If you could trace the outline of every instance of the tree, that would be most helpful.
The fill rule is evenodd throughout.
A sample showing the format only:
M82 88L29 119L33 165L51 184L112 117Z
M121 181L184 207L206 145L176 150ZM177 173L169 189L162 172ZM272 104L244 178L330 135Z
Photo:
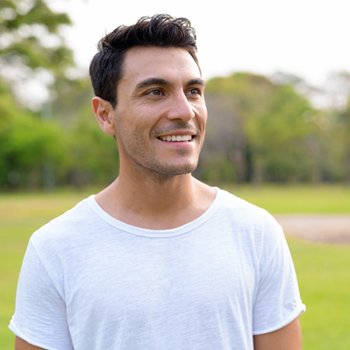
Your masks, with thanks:
M336 113L336 119L335 123L334 128L337 132L333 132L333 138L331 141L338 150L339 158L337 158L339 162L342 166L342 178L350 184L350 95L349 95L347 103L343 109L340 112Z
M65 145L57 124L52 120L43 120L43 114L30 111L27 107L19 97L26 83L34 80L49 83L54 82L56 78L64 76L66 70L73 62L71 50L66 46L63 38L60 33L60 26L70 24L70 19L66 14L56 13L42 0L2 0L0 12L0 152L0 186L13 187L26 185L33 186L41 185L43 168L49 164L54 165L63 162L63 152ZM26 101L32 101L31 89L27 88L23 90L30 98Z
M209 81L206 88L209 116L207 138L207 143L202 161L203 165L212 162L214 153L226 155L227 167L231 163L234 167L234 173L238 181L286 181L309 180L316 171L318 165L315 161L315 148L318 152L318 143L314 120L317 116L316 112L311 106L308 100L295 91L293 87L287 84L280 84L274 83L266 77L247 73L235 73L228 77L215 78ZM317 146L313 148L309 147L310 141Z
M53 164L61 164L65 162L65 156L68 152L66 148L66 144L57 125L53 121L41 120L32 112L24 109L18 106L8 88L5 84L1 84L0 80L0 183L1 188L34 187L43 186L43 181L42 172L49 160Z
M56 77L64 75L66 68L73 64L72 51L66 45L64 39L60 33L61 26L72 24L67 14L53 12L44 0L2 0L0 12L0 76L4 79L10 82L16 97L21 87L19 83L23 84L34 79L48 83L54 81Z

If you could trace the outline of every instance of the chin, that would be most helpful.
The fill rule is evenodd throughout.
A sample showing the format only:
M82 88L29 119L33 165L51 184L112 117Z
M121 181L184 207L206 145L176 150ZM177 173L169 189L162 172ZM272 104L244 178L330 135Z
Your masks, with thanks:
M154 169L157 174L161 177L167 177L167 178L176 176L189 174L193 172L197 167L197 163L195 164L185 164L176 166L172 165L163 166L159 167L156 169Z

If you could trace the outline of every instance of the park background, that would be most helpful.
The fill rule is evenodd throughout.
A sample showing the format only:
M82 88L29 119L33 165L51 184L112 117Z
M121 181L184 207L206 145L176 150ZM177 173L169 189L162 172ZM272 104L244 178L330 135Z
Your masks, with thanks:
M267 12L273 13L276 20L268 32L271 36L284 35L286 41L275 40L273 46L264 44L264 38L258 35L267 19L258 2L248 1L243 16L256 35L252 37L246 25L237 33L234 23L240 20L239 13L227 15L228 2L219 2L213 11L204 13L197 3L194 25L198 33L200 58L210 53L210 62L204 59L203 71L208 70L206 93L209 117L206 143L195 175L208 183L219 185L277 214L297 214L350 215L350 65L350 49L343 39L349 31L349 21L345 22L343 1L319 1L319 6L305 8L301 2L280 1L278 7L267 7ZM74 25L94 1L52 0L0 0L0 349L13 349L13 336L6 328L14 308L15 289L20 266L29 235L38 227L70 207L80 199L101 188L116 177L118 156L113 140L100 131L90 110L91 88L82 57L90 59L92 55L82 55L81 42L93 42L95 50L97 39L92 40L84 26L79 38L68 35L74 32ZM302 296L308 310L302 317L304 349L350 349L349 246L305 241L288 236L299 277ZM288 65L276 65L275 70L244 66L241 51L250 52L249 62L261 62L268 51L277 56L286 49L285 41L295 53ZM187 16L187 7L181 2L168 8L145 9L146 4L139 4L132 13L131 23L141 15L163 12ZM313 57L315 67L326 56L330 63L332 56L345 60L335 60L334 66L325 64L329 71L322 82L316 79L311 66L303 76L301 67ZM205 40L196 26L200 15L212 30L210 51L200 52ZM323 43L323 54L311 39L307 48L297 45L302 36L312 39L319 35L318 43ZM90 26L100 38L104 33L96 16L90 15ZM115 2L116 23L122 23L119 12L127 11ZM213 18L225 18L233 28L222 26ZM332 40L341 42L345 51L337 52ZM330 31L335 27L340 31L332 37L324 28ZM303 22L310 25L301 32L299 24ZM73 4L78 4L79 13L73 12ZM225 37L224 44L220 44L216 37ZM320 20L319 9L326 10ZM231 67L226 63L227 55L232 63ZM102 0L100 6L108 6ZM214 61L214 69L208 65Z

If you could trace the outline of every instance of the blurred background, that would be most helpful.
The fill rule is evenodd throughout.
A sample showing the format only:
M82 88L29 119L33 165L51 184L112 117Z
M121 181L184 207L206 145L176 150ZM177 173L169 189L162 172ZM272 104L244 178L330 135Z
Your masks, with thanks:
M201 2L177 1L45 0L0 0L0 349L13 350L14 337L6 328L14 310L16 285L22 259L29 238L33 231L83 198L108 184L118 173L118 156L113 139L102 134L89 107L92 93L88 76L88 67L100 38L120 24L132 24L141 16L162 13L188 17L197 31L200 63L207 83L206 97L209 113L206 143L195 175L208 183L220 186L270 211L284 227L296 266L303 300L307 306L307 312L302 317L304 348L308 350L350 349L350 300L349 296L350 236L350 72L349 20L350 4L347 0L221 0Z
M112 140L101 133L94 120L90 108L91 89L88 77L88 66L100 37L120 24L130 24L143 15L165 12L190 18L197 31L199 54L207 84L206 96L209 112L207 140L196 175L207 182L262 183L347 183L350 179L350 49L346 41L350 28L350 23L347 19L347 1L251 1L240 2L216 1L214 9L212 4L178 2L164 5L162 1L114 3L103 0L1 0L0 19L0 190L36 189L104 184L114 178L117 173L117 154Z

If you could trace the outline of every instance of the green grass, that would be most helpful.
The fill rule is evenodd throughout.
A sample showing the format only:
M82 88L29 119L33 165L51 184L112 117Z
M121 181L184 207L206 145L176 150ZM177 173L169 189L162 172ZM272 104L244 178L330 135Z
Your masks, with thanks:
M303 301L306 305L307 309L306 313L301 316L303 336L304 349L311 350L328 350L332 349L341 350L345 350L350 349L350 334L349 330L350 322L350 300L349 296L350 276L349 272L350 260L350 246L342 246L319 244L290 240L289 243L298 275L299 284Z
M242 186L228 185L223 187L241 197L249 201L268 210L274 214L350 214L350 186L333 185L323 186L292 186L294 185L286 186L267 185L261 186Z
M301 317L303 329L304 349L309 350L350 349L350 294L349 290L350 282L350 246L325 245L305 242L292 239L290 245L298 274L303 300L307 306L307 312ZM0 194L0 349L5 350L10 350L14 348L13 342L14 338L7 326L14 309L16 283L21 263L27 242L32 232L46 222L64 211L86 196L88 193L56 193L52 194ZM350 214L350 188L337 186L315 187L304 187L300 186L282 187L271 186L265 187L236 187L224 186L235 194L267 209L273 213L295 213Z
M75 193L71 194L63 193L58 194L1 194L0 197L0 348L3 350L10 350L14 349L14 338L12 334L8 329L8 324L11 316L14 310L15 294L19 270L28 240L32 232L51 219L70 207L80 199L86 195L82 193Z

